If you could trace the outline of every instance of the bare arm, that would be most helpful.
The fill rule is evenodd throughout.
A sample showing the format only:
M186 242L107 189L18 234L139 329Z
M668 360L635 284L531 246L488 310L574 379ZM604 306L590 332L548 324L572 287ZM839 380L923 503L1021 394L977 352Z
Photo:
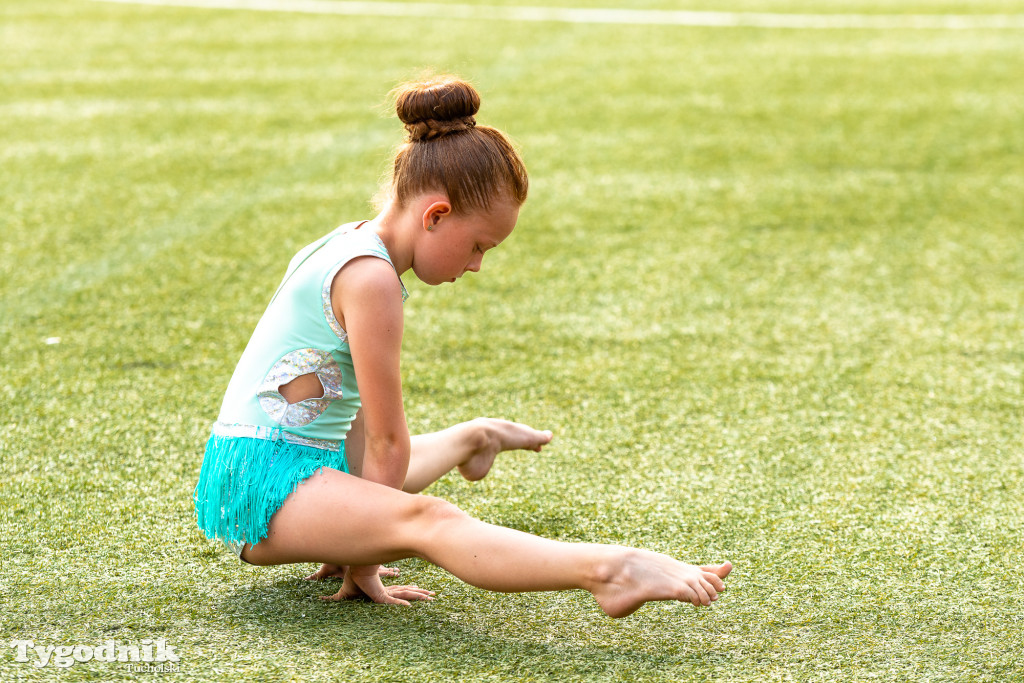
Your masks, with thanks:
M361 408L356 414L345 439L345 456L350 475L361 477L364 444L362 412ZM324 563L318 571L304 578L308 580L319 580L327 578L344 578L349 569L348 565L339 565ZM391 577L398 576L400 572L397 568L390 568L381 566L378 572L380 577Z
M403 329L402 301L400 285L390 265L377 257L360 257L340 270L333 283L331 297L336 316L346 328L362 404L361 414L363 441L361 471L362 478L401 490L408 468L410 449L410 439L405 420L400 375L400 354Z
M331 289L331 302L335 316L347 333L362 404L346 437L346 453L351 473L362 478L401 490L407 474L410 452L410 440L404 414L399 361L403 324L401 286L390 264L376 257L359 257L344 266L335 277ZM341 566L325 565L320 572L330 569L344 572L344 583L338 594L342 597L368 596L375 602L403 602L390 593L407 587L385 588L380 579L381 568L377 566ZM429 592L412 587L425 597ZM386 575L397 573L384 569Z

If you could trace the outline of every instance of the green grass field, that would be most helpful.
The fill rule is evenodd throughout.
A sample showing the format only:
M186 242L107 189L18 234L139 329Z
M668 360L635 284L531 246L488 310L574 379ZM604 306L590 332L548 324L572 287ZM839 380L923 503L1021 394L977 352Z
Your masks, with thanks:
M0 680L438 680L1003 681L1024 679L1024 94L1024 30L801 30L597 25L327 16L100 4L76 0L0 0L0 596ZM484 413L554 429L557 440L541 454L505 454L487 479L472 485L453 475L428 489L485 520L560 539L641 545L692 561L734 561L728 592L709 610L661 602L619 622L607 619L586 593L486 594L419 560L399 563L407 580L437 591L438 600L404 609L316 600L331 589L297 580L310 566L244 567L196 530L191 499L208 430L235 362L293 252L342 222L371 216L368 200L401 133L397 120L380 115L387 90L426 65L470 77L484 94L480 121L506 129L523 147L533 186L515 235L456 287L427 288L410 276L403 370L410 429L428 432ZM137 642L164 637L181 655L178 673L132 673L115 663L82 662L67 670L15 661L11 639L51 645ZM1024 0L910 2L701 0L684 8L829 12L1024 13ZM672 8L675 3L603 0L591 6Z

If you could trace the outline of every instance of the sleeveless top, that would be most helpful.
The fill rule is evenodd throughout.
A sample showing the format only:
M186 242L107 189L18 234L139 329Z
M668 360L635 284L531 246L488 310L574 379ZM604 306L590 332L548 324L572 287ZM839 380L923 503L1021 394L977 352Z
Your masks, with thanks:
M345 224L299 251L290 263L286 275L259 322L232 375L212 434L223 437L247 437L276 440L280 438L293 443L334 451L338 450L361 404L346 332L334 316L330 295L333 279L340 269L355 257L372 256L391 262L388 252L375 232L357 229L366 221ZM323 396L288 405L278 389L298 376L315 372L323 387ZM400 279L403 303L408 295Z

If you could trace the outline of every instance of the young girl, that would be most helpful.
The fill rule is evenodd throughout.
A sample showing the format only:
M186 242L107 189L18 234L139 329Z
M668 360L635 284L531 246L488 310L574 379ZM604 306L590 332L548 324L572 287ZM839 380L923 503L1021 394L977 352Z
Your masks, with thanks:
M427 285L453 283L466 272L479 272L485 252L500 245L513 230L528 187L526 167L503 132L474 123L480 96L469 84L450 76L401 85L397 90L397 112L409 135L397 152L382 212L371 220L345 224L296 254L236 367L207 446L195 498L199 526L209 538L220 538L244 561L258 565L309 562L324 563L311 578L343 577L341 589L328 599L367 597L376 602L408 605L410 600L431 600L432 592L413 585L384 586L380 578L397 574L380 564L414 556L435 563L474 586L501 592L587 589L610 617L626 616L650 600L678 600L706 606L715 600L732 565L693 566L654 552L610 545L557 542L475 520L450 503L418 493L454 467L469 481L485 477L499 451L514 449L540 450L552 433L505 421L480 419L433 434L409 437L404 414L399 359L406 291L399 276L410 270Z

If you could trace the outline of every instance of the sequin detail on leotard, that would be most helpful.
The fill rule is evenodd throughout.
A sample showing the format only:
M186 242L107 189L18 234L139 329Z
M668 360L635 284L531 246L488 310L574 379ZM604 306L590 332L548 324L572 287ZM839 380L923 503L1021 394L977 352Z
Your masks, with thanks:
M331 329L338 337L341 342L346 342L347 334L334 314L331 298L331 288L335 277L342 267L350 261L346 260L331 270L325 278L322 287L321 295L322 309L326 320ZM379 247L379 251L368 251L352 256L372 256L383 257L393 267L383 242L377 235L373 235L374 240ZM408 298L408 292L399 276L403 304Z
M342 384L343 380L341 368L329 352L310 348L290 352L274 365L260 386L258 393L259 402L264 411L276 422L283 427L298 427L311 423L326 410L331 401L342 398ZM290 382L296 378L311 373L315 374L323 386L324 392L323 397L307 399L290 405L279 391L281 386Z
M291 443L334 452L341 450L342 441L334 440L309 438L265 426L223 423L218 421L213 426L212 431L213 435L224 437L242 437L272 441L281 440Z

